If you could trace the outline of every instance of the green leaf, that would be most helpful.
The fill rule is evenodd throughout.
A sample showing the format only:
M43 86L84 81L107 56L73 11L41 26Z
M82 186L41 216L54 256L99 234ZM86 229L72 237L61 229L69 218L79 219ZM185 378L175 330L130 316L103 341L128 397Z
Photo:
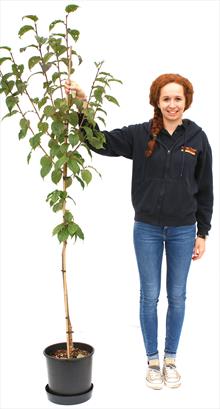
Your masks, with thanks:
M49 201L50 199L50 206L54 204L59 198L60 191L56 189L57 190L53 191L47 195L47 197L46 201Z
M11 48L6 46L1 46L0 49L5 49L9 51L11 51Z
M38 21L38 17L35 15L27 15L25 16L24 17L23 15L22 20L25 18L31 19L31 20L35 22Z
M20 125L22 129L28 129L29 125L30 125L30 121L25 118L22 118L20 121Z
M77 112L74 111L72 112L68 115L68 121L69 121L71 125L75 126L78 125L79 118Z
M42 167L40 173L43 179L49 172L50 172L51 168L52 167Z
M71 222L73 218L73 217L72 213L68 210L66 210L64 216L64 220L67 222Z
M105 97L108 101L113 103L119 106L119 104L116 98L112 96L108 95L105 95Z
M63 73L59 72L55 72L52 76L52 81L54 82L59 78L61 77Z
M35 35L36 40L40 46L41 46L47 42L47 38L38 36L37 34L36 37Z
M96 82L101 82L106 84L107 86L108 84L108 80L104 78L97 77L95 81Z
M66 100L65 100L61 98L57 98L54 102L54 104L57 110L58 109L62 109L64 107L66 109L68 109L68 104L67 106Z
M19 137L19 140L23 139L26 135L27 133L28 132L23 129L20 129L18 137Z
M39 132L40 130L42 133L46 133L48 130L48 126L49 126L47 122L39 122L38 125Z
M80 6L76 5L68 5L68 7L67 5L65 9L66 13L68 13L75 12L78 8Z
M78 99L79 98L73 98L71 94L71 105L73 104L77 106L75 107L77 107L79 111L81 111L83 107L83 101Z
M92 129L87 126L83 126L82 129L86 132L86 136L88 139L93 137L93 133Z
M59 183L60 180L62 176L62 172L59 168L58 170L54 170L51 175L51 178L54 184L55 182L55 184Z
M98 86L95 90L94 93L94 95L95 99L99 101L100 102L102 102L102 96L105 91L103 87Z
M46 96L47 97L43 97L38 103L38 108L41 109L44 104L45 106L45 104L47 101L48 97Z
M66 156L62 156L62 157L58 159L55 165L55 170L57 170L61 168L64 164L65 163L69 160L68 159Z
M53 230L52 234L55 235L59 233L64 227L64 223L60 223L62 224L57 225Z
M107 112L103 109L99 107L98 109L97 107L97 111L99 111L105 114L106 116L107 114Z
M66 188L70 187L72 184L72 177L66 177L65 182L66 182L65 185L66 183Z
M38 56L34 56L30 58L28 62L28 66L30 70L38 63L41 61L41 57Z
M123 84L123 82L121 80L113 78L112 78L107 81L109 82L117 82L121 84Z
M16 80L16 85L17 89L20 94L23 94L24 90L25 91L27 87L26 83L21 80Z
M71 152L70 154L70 158L76 160L79 164L83 166L83 165L85 161L81 154L80 153L76 151L77 152Z
M32 152L32 150L31 150L28 155L27 158L27 163L29 164L31 158Z
M0 58L0 66L4 61L9 60L11 61L11 58L9 57L2 57L4 58Z
M61 46L58 46L56 52L58 56L62 55L63 53L67 51L67 47L63 45L59 45Z
M32 97L31 101L36 104L38 104L39 100L39 98L37 97L33 98Z
M45 107L43 113L44 111L45 116L48 117L52 116L54 115L56 111L55 107L54 107L50 105L49 105Z
M58 241L59 239L60 243L67 240L69 236L68 228L66 227L63 228L63 229L58 232L57 237L58 235Z
M41 158L40 162L41 166L42 167L40 172L43 179L48 173L49 173L51 169L53 164L52 163L51 157L50 159L47 155L45 155Z
M53 33L53 36L59 36L65 39L66 35L62 33Z
M12 73L8 73L2 76L2 81L3 81L7 82L8 78L14 74Z
M113 76L109 73L107 72L103 72L103 71L98 74L100 75L108 76L112 77Z
M71 36L75 42L79 39L80 32L77 30L73 30L69 28L68 27L68 32Z
M65 24L63 20L54 20L49 26L49 31L51 31L53 29L56 24L61 23Z
M20 125L21 129L19 133L19 140L22 139L26 136L28 129L30 125L30 121L25 118L22 118L20 121Z
M41 158L40 163L42 167L47 166L50 164L51 164L51 159L46 155L45 155Z
M53 55L54 57L54 53L50 52L49 52L45 54L43 58L43 62L46 64L50 59Z
M81 173L82 178L86 183L88 185L90 183L92 179L92 175L90 171L86 169L84 170L82 170Z
M88 122L94 126L95 126L94 115L95 117L95 111L94 113L93 109L89 108L89 110L87 107L86 114L86 118Z
M57 156L58 158L62 156L60 152L60 149L58 143L52 139L51 139L48 144L48 145L51 149L50 150L50 154L52 157Z
M2 119L3 120L8 117L12 117L10 116L17 114L15 113L19 113L19 111L15 110L13 111L12 111L5 115Z
M61 44L62 39L57 39L53 37L52 36L49 40L49 43L51 47L55 52L58 56L59 56L65 52L66 50L67 52L67 47Z
M27 48L33 48L31 47L38 49L37 45L36 44L32 44L30 45L29 45L25 47L20 48L20 52L22 52L26 51Z
M69 145L68 143L64 143L60 145L60 151L63 155L64 154L67 152Z
M69 66L69 62L68 58L64 58L64 57L59 60L64 63L67 67Z
M18 34L21 39L21 36L27 32L31 30L35 30L34 29L33 27L29 25L24 25L26 26L22 26L19 31Z
M60 201L53 206L53 211L56 212L57 212L63 209L64 200L61 199Z
M73 134L72 133L68 135L69 141L72 146L74 146L78 144L79 142L79 135L77 133Z
M95 131L95 136L89 137L88 138L89 143L90 143L94 148L99 149L103 148L103 145L105 141L105 137L103 133L99 131Z
M13 74L15 74L19 79L22 74L24 70L24 65L22 64L18 65L16 64L12 64L12 70Z
M105 118L103 118L99 116L96 118L99 119L104 125L106 128L106 123L104 119Z
M53 123L52 121L51 128L52 132L57 136L59 136L64 133L65 129L65 127L63 123L62 122L54 121Z
M3 86L2 90L4 90L1 92L5 92L6 96L7 95L11 92L13 88L15 83L13 82L15 81L10 80L12 81L8 81L2 80L2 86Z
M73 175L79 174L80 170L80 168L77 161L71 158L69 159L67 164L69 169L75 174Z
M67 196L67 192L61 190L60 192L59 190L59 192L61 199L65 200Z
M77 232L76 233L79 238L83 240L84 240L84 234L79 226L78 227Z
M83 189L84 189L85 185L85 184L81 178L79 176L75 175L75 177L80 184Z
M42 132L41 134L41 132L35 135L31 138L29 140L30 144L33 149L36 149L39 145L41 141Z
M73 222L70 222L68 225L68 231L72 238L72 236L74 236L77 231L79 227L78 225Z
M6 99L6 104L8 108L9 111L13 110L12 109L19 101L18 97L12 96L8 96Z

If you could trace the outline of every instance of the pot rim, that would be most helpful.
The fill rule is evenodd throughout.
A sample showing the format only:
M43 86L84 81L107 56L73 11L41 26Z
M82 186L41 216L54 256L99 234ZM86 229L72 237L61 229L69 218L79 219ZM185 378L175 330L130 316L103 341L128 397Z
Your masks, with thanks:
M64 362L68 362L77 361L89 358L93 355L95 351L94 347L89 344L82 342L74 342L72 343L76 346L78 346L82 345L86 347L87 346L91 348L92 350L93 351L89 352L89 355L78 358L64 359L63 360L59 358L55 357L52 356L47 353L46 350L51 347L55 347L59 345L66 345L66 342L57 342L59 343L52 344L47 346L43 351L44 356L47 358L54 360L59 360Z

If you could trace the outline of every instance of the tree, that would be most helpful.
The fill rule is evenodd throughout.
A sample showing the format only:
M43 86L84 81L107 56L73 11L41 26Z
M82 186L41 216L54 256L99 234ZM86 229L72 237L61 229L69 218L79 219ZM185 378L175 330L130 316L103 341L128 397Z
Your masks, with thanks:
M20 141L29 137L30 151L26 159L29 165L33 151L39 150L43 153L40 162L40 174L43 179L49 176L57 188L49 193L46 199L54 213L61 212L62 218L61 223L54 227L52 234L57 238L62 247L61 258L61 268L63 279L63 285L66 328L67 358L75 357L74 346L72 336L72 327L69 310L68 295L66 258L67 246L69 240L85 239L81 228L76 222L69 205L74 202L69 192L75 182L79 183L83 189L91 182L93 173L96 169L87 163L87 156L92 157L91 147L102 149L105 142L105 136L96 125L97 120L104 123L107 113L103 108L105 99L119 106L117 99L108 93L112 82L120 82L109 73L102 70L103 62L95 62L96 74L92 84L87 105L73 95L65 97L63 89L63 82L74 74L75 70L72 63L73 58L78 59L78 65L82 64L82 59L75 49L76 42L79 38L80 32L69 27L69 15L77 10L79 6L71 4L65 8L65 20L56 20L50 23L48 37L40 37L38 25L40 19L35 15L27 15L22 18L29 23L22 26L17 34L23 39L27 32L31 32L34 38L32 43L19 49L22 54L31 49L34 53L27 61L27 65L18 63L15 59L12 49L7 46L0 46L3 55L0 59L0 65L4 65L4 70L0 70L1 81L0 86L0 92L5 94L5 101L8 113L1 119L9 118L13 120L15 115L19 118L20 129L18 136ZM42 88L40 96L31 95L30 87L40 75ZM57 27L61 28L57 34Z

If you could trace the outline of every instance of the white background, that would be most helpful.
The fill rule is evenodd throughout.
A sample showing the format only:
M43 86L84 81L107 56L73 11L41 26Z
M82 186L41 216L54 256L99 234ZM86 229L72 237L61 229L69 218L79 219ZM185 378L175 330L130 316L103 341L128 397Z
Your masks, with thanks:
M145 385L146 359L139 323L139 281L132 241L133 211L130 198L131 162L123 158L107 158L94 155L93 164L102 174L102 179L95 175L93 183L82 193L78 189L71 191L78 204L74 210L78 221L85 233L85 243L69 244L68 269L70 304L75 340L90 343L95 347L93 374L94 392L91 400L78 406L88 408L176 408L209 409L219 408L219 139L219 1L78 1L80 8L71 18L73 28L80 29L81 35L77 48L85 63L78 68L74 77L88 93L95 71L93 62L105 59L105 69L124 81L122 86L116 84L111 93L120 100L120 109L110 104L106 106L108 112L107 129L148 120L152 115L152 107L148 104L149 86L158 75L169 72L179 73L190 79L194 86L195 92L193 105L185 115L203 127L213 148L215 184L215 207L212 230L207 243L207 251L203 259L192 264L188 282L187 310L178 355L178 366L183 378L182 388L175 390L164 389L158 392L147 389ZM39 175L39 152L27 166L26 157L30 150L28 140L18 141L18 119L6 119L1 126L1 388L1 407L6 409L25 408L51 408L55 406L47 400L44 388L47 382L46 366L42 351L47 345L64 340L65 330L61 271L60 273L61 248L56 239L51 237L51 229L60 222L59 215L54 215L45 201L46 196L53 188L46 177L44 182ZM22 16L35 13L40 19L41 35L47 35L47 27L52 20L64 18L64 8L71 1L22 1L2 0L1 5L1 45L11 46L21 64L28 54L19 54L18 49L31 42L31 34L26 34L23 41L18 39L17 32L28 20L22 22ZM163 354L165 318L167 304L165 290L165 268L163 268L163 280L159 310L159 342L161 359ZM2 115L7 111L2 103Z

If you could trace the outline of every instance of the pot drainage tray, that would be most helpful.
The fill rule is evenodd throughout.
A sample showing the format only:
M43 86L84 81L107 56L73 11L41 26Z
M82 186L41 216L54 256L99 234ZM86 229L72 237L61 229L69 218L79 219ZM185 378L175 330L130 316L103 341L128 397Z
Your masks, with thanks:
M56 394L50 390L48 384L47 384L45 388L47 394L48 400L54 403L66 405L77 404L85 402L90 399L91 395L92 395L93 385L92 383L91 386L89 390L81 394L67 395Z

